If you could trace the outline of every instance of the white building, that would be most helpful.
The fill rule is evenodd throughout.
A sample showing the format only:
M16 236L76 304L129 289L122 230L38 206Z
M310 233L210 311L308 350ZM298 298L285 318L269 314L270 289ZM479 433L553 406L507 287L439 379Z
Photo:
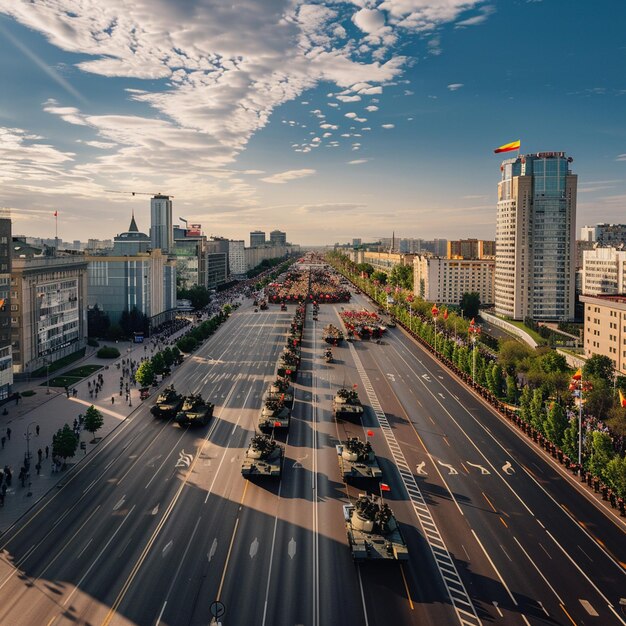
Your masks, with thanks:
M414 278L414 293L425 300L442 304L459 305L464 293L479 293L481 304L493 304L495 299L494 290L495 263L494 259L454 259L419 255L413 260Z
M236 276L245 276L247 269L246 265L245 244L245 240L229 240L229 264L231 275Z
M582 293L586 295L611 294L619 294L626 293L626 251L610 247L583 251Z

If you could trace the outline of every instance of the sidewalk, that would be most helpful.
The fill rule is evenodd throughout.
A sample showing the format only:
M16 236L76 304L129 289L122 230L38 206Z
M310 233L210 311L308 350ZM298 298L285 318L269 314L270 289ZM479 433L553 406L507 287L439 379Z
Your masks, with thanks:
M157 348L151 340L143 344L106 342L100 344L117 347L121 354L120 358L114 360L97 358L95 348L82 359L51 375L51 379L81 365L94 364L102 365L102 368L76 385L77 397L67 396L64 389L51 387L48 394L45 377L36 381L15 383L12 391L34 390L36 395L21 398L18 404L10 402L0 409L7 409L9 415L0 415L0 438L5 437L4 447L0 448L0 470L8 465L12 473L11 486L7 488L4 506L0 508L0 532L4 532L66 474L68 470L53 472L52 455L52 437L66 422L72 427L75 421L92 404L102 412L105 424L95 435L99 441L108 434L141 404L138 387L133 386L129 375L123 376L124 366L121 362L130 359L139 362L143 356L153 356ZM76 456L68 461L68 469L97 445L92 443L93 435L82 430ZM18 476L28 448L30 452L30 479L22 486ZM88 383L93 387L100 374L102 378L102 386L97 398L90 398ZM187 330L186 326L160 344L162 348ZM40 449L42 457L40 475L36 471ZM126 401L125 387L128 382L130 391L130 400ZM120 396L120 377L123 378L124 388ZM45 453L47 445L50 450L47 458ZM8 439L7 428L12 433ZM80 449L83 442L86 449Z

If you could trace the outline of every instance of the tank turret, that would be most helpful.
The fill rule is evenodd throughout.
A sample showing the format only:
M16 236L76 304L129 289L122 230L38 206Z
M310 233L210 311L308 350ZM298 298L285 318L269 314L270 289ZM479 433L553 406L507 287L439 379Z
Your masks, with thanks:
M283 456L284 452L283 447L272 438L263 434L257 434L252 439L245 453L241 471L243 476L266 476L275 477L280 476Z
M378 463L369 441L363 441L356 437L348 439L337 447L340 468L344 479L352 478L357 479L380 479L382 476L382 471Z
M151 413L156 417L171 418L179 411L183 402L183 396L177 393L173 385L170 385L163 390L158 396L155 404L151 409Z
M193 394L185 397L181 410L176 416L176 422L182 426L206 425L212 416L214 408L213 403L204 400L200 394Z

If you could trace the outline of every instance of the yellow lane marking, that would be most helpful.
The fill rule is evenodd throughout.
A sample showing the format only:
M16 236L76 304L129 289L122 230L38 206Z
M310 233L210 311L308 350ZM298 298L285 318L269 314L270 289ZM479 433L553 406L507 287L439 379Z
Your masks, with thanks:
M400 569L406 592L409 604L411 610L414 610L414 606L410 593L407 580L404 572L404 568L402 564L401 563L400 568Z
M490 500L484 492L481 492L483 496L493 511L497 513L497 511L496 509Z
M508 528L508 526L502 517L499 518L503 525L507 528Z
M563 604L560 604L560 606L563 611L569 619L574 626L577 626L577 624L573 619L565 608Z

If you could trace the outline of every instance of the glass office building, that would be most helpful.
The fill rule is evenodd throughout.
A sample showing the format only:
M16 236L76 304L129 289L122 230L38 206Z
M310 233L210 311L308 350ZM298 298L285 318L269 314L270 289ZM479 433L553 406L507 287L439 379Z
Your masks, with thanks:
M577 176L572 173L570 167L572 160L562 152L543 152L534 154L522 155L502 162L497 205L495 295L497 313L519 320L529 317L535 320L571 320L574 316L575 260L575 227Z

